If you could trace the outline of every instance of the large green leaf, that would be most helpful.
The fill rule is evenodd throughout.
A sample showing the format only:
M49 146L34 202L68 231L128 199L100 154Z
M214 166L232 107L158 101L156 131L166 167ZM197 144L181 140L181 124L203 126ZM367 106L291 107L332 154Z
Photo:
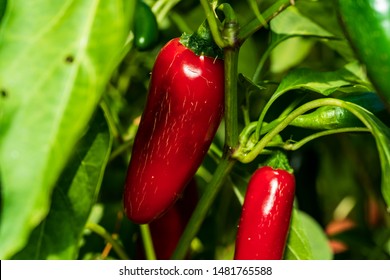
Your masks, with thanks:
M315 220L305 213L295 208L293 210L289 234L286 247L284 258L290 260L328 260L333 258L325 233Z
M327 96L344 87L351 86L358 86L367 91L372 90L369 83L365 80L365 76L361 72L360 67L354 62L353 62L336 71L321 72L306 68L298 68L290 71L283 79L270 99L265 106L260 115L258 124L261 125L267 112L275 100L287 92L294 90L301 89L319 93L325 96Z
M312 255L313 259L318 260L329 260L333 259L333 254L331 249L326 235L324 231L318 223L310 216L303 211L299 211L300 222L305 232L311 247Z
M276 17L272 19L270 23L272 31L278 34L309 36L313 36L327 38L331 38L335 36L311 20L301 14L297 7L291 6L286 9Z
M34 229L29 239L28 244L22 251L14 256L15 259L76 259L81 237L86 222L97 197L104 172L110 153L112 140L103 114L100 109L92 121L91 125L86 134L77 145L73 156L60 177L56 187L53 192L52 203L49 214L38 227Z
M7 3L7 0L0 0L0 23L1 23L2 18L5 12L6 7Z
M317 39L326 39L326 42L335 38L335 36L311 20L301 14L296 6L291 6L270 21L270 25L272 32L272 43L270 47L272 50L270 55L271 63L270 67L272 72L277 73L285 71L298 64L309 54Z
M390 208L390 147L390 129L373 114L357 104L346 102L344 106L358 117L370 130L375 139L379 155L381 167L382 177L381 188L382 194L387 205Z
M305 68L299 68L291 71L284 77L273 96L279 96L290 90L299 89L304 89L319 93L326 96L331 94L342 87L356 85L360 85L368 90L370 90L369 86L363 78L357 68L356 63L351 63L336 71L324 72L317 71Z
M67 0L61 1L39 0L34 1L14 0L8 2L8 7L1 26L0 35L0 107L0 164L2 192L2 209L0 225L0 258L8 258L24 247L32 229L37 226L48 213L52 191L55 184L72 152L75 143L79 140L99 101L104 88L123 51L128 30L128 20L122 0L105 1L93 0Z
M284 259L291 260L308 260L313 259L313 255L311 245L308 238L307 234L302 226L301 221L300 212L295 208L293 208L289 233L286 247L284 257Z

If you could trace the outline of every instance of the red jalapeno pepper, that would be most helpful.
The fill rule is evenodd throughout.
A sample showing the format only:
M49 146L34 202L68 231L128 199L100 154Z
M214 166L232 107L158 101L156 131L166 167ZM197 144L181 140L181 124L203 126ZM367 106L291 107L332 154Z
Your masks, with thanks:
M148 223L160 216L174 203L194 175L204 158L219 126L223 114L224 104L224 60L206 55L199 55L183 44L179 38L175 38L167 43L161 50L156 59L152 72L146 106L135 139L126 179L124 197L124 208L129 219L136 223Z
M275 260L283 258L289 228L295 192L295 178L291 173L283 169L275 169L269 166L264 166L255 171L249 182L243 205L236 239L235 254L234 259L257 260Z

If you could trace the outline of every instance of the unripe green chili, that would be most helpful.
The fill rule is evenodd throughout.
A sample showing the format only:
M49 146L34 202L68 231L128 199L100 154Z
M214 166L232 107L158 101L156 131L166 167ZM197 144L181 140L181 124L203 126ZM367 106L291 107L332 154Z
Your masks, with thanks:
M143 51L154 47L158 41L159 33L158 24L156 18L154 14L150 8L146 3L142 1L138 1L136 6L136 10L134 20L134 44L138 50Z
M350 112L344 108L335 106L323 106L308 114L301 115L292 121L289 125L310 129L333 129L351 127L362 127L364 126L359 119ZM380 98L375 93L369 92L364 92L351 95L342 99L342 100L358 104L374 114L379 114L385 111L385 107Z

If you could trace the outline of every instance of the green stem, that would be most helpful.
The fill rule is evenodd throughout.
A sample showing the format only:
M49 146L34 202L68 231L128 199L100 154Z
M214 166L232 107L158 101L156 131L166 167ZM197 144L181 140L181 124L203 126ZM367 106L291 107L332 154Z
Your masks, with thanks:
M152 239L150 231L149 226L148 224L141 224L140 227L142 239L144 247L147 260L156 260L156 256L155 253Z
M244 124L245 126L250 124L250 116L249 111L247 106L243 105L242 104L241 109L244 121ZM247 101L246 104L249 104L249 101ZM246 98L247 100L249 99L247 98Z
M187 21L180 13L171 11L170 14L170 16L172 20L182 33L187 33L189 34L193 32L192 28L189 26Z
M224 52L225 74L225 129L226 135L225 139L226 143L226 146L232 149L236 148L238 144L238 114L237 91L237 74L239 50L238 48L225 48Z
M103 98L101 102L100 103L101 108L102 108L107 122L111 132L113 136L118 142L122 143L123 141L123 139L116 124L116 122L111 112L110 107L107 103L103 95Z
M231 4L226 3L222 3L218 8L221 12L222 11L225 17L225 19L224 21L228 23L237 23L237 18L235 13L233 9L230 5Z
M161 25L161 24L166 17L167 15L170 11L180 0L159 0L153 5L152 10L156 17L158 24Z
M276 127L285 117L289 115L302 100L304 97L300 98L299 98L290 103L288 107L285 108L278 118L269 123L264 124L264 127L263 125L259 134L260 136L267 133L268 132ZM252 135L256 130L258 125L258 122L254 122L250 123L248 122L245 127L242 131L239 136L239 141L240 145L246 146L247 143Z
M256 1L257 0L248 0L248 3L255 15L261 24L266 28L268 28L268 24L266 20L264 18L260 12L258 5Z
M177 260L184 259L187 252L193 239L196 235L200 228L206 215L216 196L220 190L226 178L230 172L234 165L235 161L232 159L229 151L224 153L224 156L220 162L211 181L207 185L204 192L199 201L183 233L174 253L173 252L172 258Z
M264 23L260 21L256 16L255 18L248 23L240 29L240 31L238 35L238 40L241 44L242 43L253 34L264 26ZM266 10L264 11L263 16L266 20L267 22L270 20L286 8L291 4L290 0L278 0L270 7Z
M130 151L133 144L133 141L126 141L117 148L111 152L111 154L109 158L109 162L111 162L115 159L122 154L127 152Z
M113 246L112 247L119 257L120 259L125 260L129 260L129 258L125 252L124 248L114 239L112 237L104 228L97 224L93 223L86 223L86 228L94 232L100 236Z
M241 146L237 149L233 155L233 157L244 163L252 162L262 151L272 139L291 123L295 118L304 113L315 108L328 105L333 106L338 106L344 108L348 110L361 120L367 127L371 132L372 130L371 126L359 112L348 106L348 102L343 101L338 99L330 98L323 98L308 102L299 107L292 112L283 120L279 123L259 141L257 143L251 151L246 151L245 147Z
M200 0L205 12L208 23L215 42L220 47L224 48L225 94L225 149L223 155L211 180L205 190L198 204L191 217L171 259L184 259L190 245L200 228L205 218L208 211L231 169L236 161L231 158L232 150L238 146L238 118L237 89L238 65L239 47L237 43L237 35L239 28L233 9L226 3L220 6L225 15L224 27L221 33L220 29L220 23L216 17L213 9L208 0Z
M302 139L297 142L293 143L288 141L287 143L281 143L279 142L274 144L270 143L270 145L266 145L269 147L271 146L275 147L279 147L284 149L293 151L298 149L302 147L304 145L311 141L321 137L340 133L362 132L370 132L369 128L349 127L347 128L343 128L328 130L323 131L315 133Z
M271 106L277 98L278 98L286 92L284 91L280 91L282 92L277 92L277 93L272 95L271 97L265 105L259 117L259 119L257 123L257 126L255 136L256 141L258 141L260 137L262 129L263 122L266 114Z
M200 0L202 6L205 12L206 18L208 22L213 38L216 44L221 48L225 47L225 42L222 36L220 31L221 29L221 24L217 18L216 16L213 8L208 0Z

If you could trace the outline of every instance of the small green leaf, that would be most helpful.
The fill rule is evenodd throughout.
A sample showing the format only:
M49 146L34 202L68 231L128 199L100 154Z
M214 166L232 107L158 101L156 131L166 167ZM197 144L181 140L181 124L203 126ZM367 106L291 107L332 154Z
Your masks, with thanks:
M29 239L27 246L19 253L14 256L14 259L75 259L77 256L81 236L91 211L92 207L96 201L105 168L110 154L112 141L109 130L102 111L99 109L86 134L77 145L73 156L60 178L53 192L52 203L49 214L38 227L34 229Z

